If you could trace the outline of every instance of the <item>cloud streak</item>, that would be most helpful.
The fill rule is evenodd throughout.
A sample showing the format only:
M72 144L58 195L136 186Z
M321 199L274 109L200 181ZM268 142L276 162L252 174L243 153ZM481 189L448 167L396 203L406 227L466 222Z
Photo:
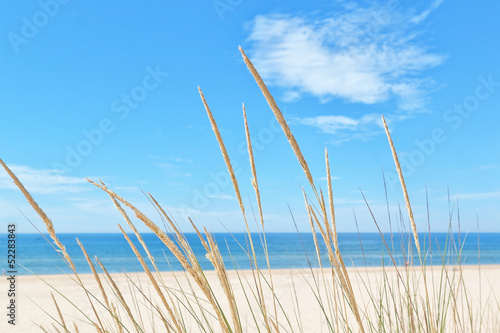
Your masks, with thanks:
M459 200L474 200L491 199L500 198L500 191L495 191L497 192L487 192L467 193L458 193L455 197ZM441 197L440 200L448 200L448 197Z
M413 17L410 21L411 23L418 24L425 20L428 16L444 2L444 0L435 0L430 6L428 9L417 15Z
M336 138L335 142L338 143L355 138L364 140L378 133L382 133L383 129L380 116L376 114L367 114L359 118L353 118L345 116L337 116L333 115L299 118L295 118L293 122L314 127L318 129L323 133L332 135Z
M46 194L69 193L78 193L88 190L88 187L84 186L87 182L84 178L65 176L63 171L48 169L38 169L27 166L19 165L9 165L10 168L23 184L30 193L35 194ZM0 175L0 188L18 190L7 173L2 172Z

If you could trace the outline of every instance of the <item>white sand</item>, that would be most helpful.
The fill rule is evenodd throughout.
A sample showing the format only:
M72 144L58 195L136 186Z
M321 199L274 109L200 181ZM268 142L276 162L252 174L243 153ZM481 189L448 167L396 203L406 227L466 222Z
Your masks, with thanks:
M53 325L54 321L44 311L59 319L54 303L50 295L51 289L46 283L36 276L17 276L16 323L15 327L7 324L7 291L10 285L6 277L2 277L0 285L3 313L0 325L0 332L43 332L36 324L40 324L49 331L57 332ZM328 327L311 287L315 283L310 270L272 270L275 293L288 314L295 332L301 325L304 332L327 332ZM495 294L500 301L500 265L481 266L481 275L477 266L463 266L463 274L475 317L481 308L485 314L484 318L486 331L499 330L500 318L500 310L491 293ZM362 312L365 312L363 304L370 306L368 289L376 294L382 285L383 272L381 268L360 268L358 273L353 269L348 269L356 298ZM112 274L113 278L130 305L133 313L142 313L136 317L142 319L146 332L166 332L159 319L155 317L153 326L151 316L147 309L151 307L136 290L138 310L134 306L131 289L135 289L124 274ZM56 275L46 275L41 277L74 303L94 321L95 317L83 290L73 280L74 276ZM72 305L56 292L52 290L61 309L66 323L74 333L73 322L77 324L80 332L95 332L83 315ZM239 280L235 271L230 271L229 275L240 310L240 315L244 324L244 332L255 332L255 326ZM130 277L152 299L155 304L160 302L146 275L142 273L131 273ZM206 274L223 308L227 309L227 301L214 271L208 271ZM92 275L82 274L81 279L90 292L102 299L97 284ZM171 272L161 273L165 285L174 290L180 288ZM435 267L427 272L427 278L430 282L434 273L434 285L439 286L441 267ZM398 279L394 269L387 268L386 272L391 285L395 288ZM182 272L176 273L182 287L189 292L189 286ZM432 289L432 283L428 282L429 297L434 300L438 299L435 293L440 289ZM244 276L252 286L254 284L251 271L243 271ZM267 295L268 312L274 313L271 296ZM190 322L186 318L189 333L198 331ZM116 300L109 286L104 282L110 299ZM416 288L421 296L425 298L425 290L420 284L420 289ZM130 323L124 311L120 308L120 314L126 322ZM291 331L283 316L279 315L281 323ZM103 308L94 300L97 311L104 314ZM253 298L248 285L244 282L248 297ZM210 319L217 331L220 331L216 319ZM113 327L108 316L104 325L108 327ZM462 304L466 301L462 295L456 302ZM331 281L330 270L327 274L327 281ZM300 313L300 324L297 320L296 312ZM488 311L483 310L488 302L490 307ZM452 279L453 272L449 271L448 279ZM210 304L202 302L203 306L210 308ZM255 303L252 299L252 306L255 310ZM483 303L480 308L479 299ZM367 309L367 313L374 312ZM198 294L200 289L195 288Z

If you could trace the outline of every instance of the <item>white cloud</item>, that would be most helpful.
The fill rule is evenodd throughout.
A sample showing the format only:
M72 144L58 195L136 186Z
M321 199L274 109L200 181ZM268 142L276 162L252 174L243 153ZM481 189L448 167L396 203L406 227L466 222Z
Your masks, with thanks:
M153 164L158 167L165 172L168 176L177 178L182 177L192 177L192 173L184 172L185 164L192 163L192 160L184 158L178 157L171 157L167 159L159 156L149 155L148 157L153 160Z
M340 177L332 176L330 177L332 181L338 180L341 179ZM320 177L319 180L323 181L327 181L327 177L326 176L324 177Z
M373 135L384 132L381 117L377 114L367 114L359 118L353 118L345 116L322 116L299 118L292 119L297 123L314 127L320 130L321 132L335 136L334 142L338 143L349 140L354 138L363 140L369 138ZM386 119L389 124L394 120L392 119Z
M357 130L359 127L364 126L376 125L376 126L380 127L380 119L378 115L372 114L367 114L360 118L356 119L344 116L323 116L309 117L298 119L302 124L316 127L322 130L322 132L329 134L339 134L340 131L347 130Z
M459 193L455 196L459 201L464 200L470 200L489 199L500 198L500 191L495 191L497 192L487 192L467 193ZM448 200L448 197L442 197L441 200Z
M411 22L415 24L418 24L423 21L436 9L445 1L443 0L435 0L430 6L428 9L421 13L413 17L410 21Z
M250 26L249 40L250 44L249 54L258 71L269 84L282 88L284 101L295 101L306 95L312 95L324 102L337 98L351 103L370 104L389 102L396 102L398 111L394 118L419 112L426 111L427 95L433 84L432 78L425 75L424 71L439 65L445 60L444 56L432 53L417 39L420 35L417 24L422 22L427 16L441 4L442 0L433 2L430 8L418 15L411 15L377 6L362 8L357 5L347 6L341 11L319 19L311 17L273 14L257 16ZM347 132L377 129L377 120L370 114L358 119L341 116L325 116L302 119L301 123L317 127L326 133L338 135Z
M104 197L104 199L99 199L79 197L73 197L68 199L71 207L77 210L82 213L93 213L97 215L110 215L115 213L114 210L116 209L111 199Z
M154 162L154 164L162 170L168 175L172 177L178 178L179 177L191 177L192 175L193 174L184 172L184 170L180 165L167 162Z
M176 162L181 163L192 163L192 161L193 160L184 158L178 157L171 157L170 159Z
M414 77L419 71L439 65L444 59L442 56L430 53L415 41L416 33L409 31L408 26L397 13L378 21L373 19L384 17L384 12L378 8L364 9L358 8L320 20L282 15L257 16L253 23L250 34L252 60L263 77L270 83L287 89L286 98L297 98L299 94L308 93L325 100L336 97L349 101L370 104L384 102L393 97L399 98L399 107L406 110L422 108L424 103L424 93L421 88L428 79Z
M84 185L88 182L83 178L73 177L64 175L64 172L60 170L42 169L36 169L28 166L18 165L9 165L9 167L14 174L18 177L21 182L30 193L37 194L75 193L85 191L89 189L89 187ZM14 189L19 190L13 182L9 175L5 172L0 172L0 188L5 189Z
M232 200L236 199L235 197L224 193L219 193L221 194L207 195L207 198L222 199Z

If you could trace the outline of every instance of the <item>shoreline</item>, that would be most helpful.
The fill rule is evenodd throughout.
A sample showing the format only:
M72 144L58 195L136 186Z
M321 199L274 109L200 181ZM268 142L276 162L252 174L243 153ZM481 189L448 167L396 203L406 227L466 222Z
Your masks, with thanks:
M346 270L373 270L375 271L384 269L388 270L395 269L394 265L388 265L384 266L380 265L381 266L346 266ZM500 267L500 263L496 264L484 264L462 264L459 266L464 270L481 268L481 270L495 269L496 267ZM17 272L16 276L20 277L33 276L45 277L56 276L65 276L69 275L73 276L74 274L70 272L64 273L45 273L41 274L29 273L24 273L20 274ZM272 271L302 271L319 270L319 265L318 267L286 268L271 268ZM123 274L145 274L145 271L124 271L120 272L110 272L111 275L116 274L116 275ZM183 273L185 270L167 270L163 271L161 270L158 272L162 274L167 273ZM228 272L236 271L241 272L251 272L251 269L234 269L225 267ZM427 265L426 268L431 269L442 268L444 265ZM210 272L214 271L214 267L202 269L205 272ZM91 271L90 272L78 273L79 276L92 275ZM268 267L262 267L258 269L263 272L268 272ZM460 267L454 264L448 264L444 267ZM414 265L407 267L411 268L420 268L420 265ZM397 266L398 269L403 269L407 266ZM2 272L2 277L10 275ZM325 269L329 269L331 267L322 267ZM152 274L157 272L151 270ZM103 274L102 272L98 272L98 274Z

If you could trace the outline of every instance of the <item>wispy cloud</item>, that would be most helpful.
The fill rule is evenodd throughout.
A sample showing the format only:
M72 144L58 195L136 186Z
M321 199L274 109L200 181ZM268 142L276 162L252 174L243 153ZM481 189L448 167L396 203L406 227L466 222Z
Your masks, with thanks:
M295 118L293 122L318 128L321 132L335 136L335 142L341 142L355 138L360 139L365 139L383 131L381 119L379 115L375 114L367 114L359 118L353 118L345 116L322 116L299 118Z
M171 157L170 159L173 161L180 163L192 163L192 161L193 160L184 158L178 157Z
M495 191L491 192L486 192L466 193L458 193L455 197L459 200L470 200L489 199L500 198L500 191ZM448 197L443 197L439 199L442 200L448 200Z
M116 212L114 211L115 207L111 200L104 199L100 199L77 197L68 198L71 207L83 213L83 212L87 213L90 212L109 215L109 214L113 214Z
M153 164L158 167L171 177L176 177L174 178L183 177L191 177L192 175L191 173L185 172L185 167L181 164L193 162L190 160L176 157L168 159L169 162L164 162L165 159L156 157L150 156L154 160Z
M425 20L428 16L444 2L444 0L435 0L430 6L428 9L417 15L413 17L410 21L411 23L418 24Z
M370 104L384 102L393 97L399 98L399 107L406 110L422 108L424 101L423 85L430 79L417 77L420 71L441 64L445 57L431 53L415 40L418 35L399 13L393 13L389 16L382 8L356 8L322 19L313 19L288 15L277 15L257 16L252 25L250 36L252 59L260 72L270 83L287 89L287 97L296 98L307 92L324 100L334 97L342 98L348 101ZM384 18L379 20L374 23L374 18Z
M85 191L89 189L89 186L85 186L87 183L84 178L66 176L63 171L47 169L37 169L29 166L17 165L9 165L10 168L16 175L30 193L35 194L77 193ZM0 188L7 189L17 189L6 172L0 172Z
M418 25L434 10L441 4L441 0L434 2L429 9L419 14L400 12L375 5L363 8L353 3L342 10L321 18L301 15L259 15L251 22L249 37L251 58L261 74L268 83L283 89L283 98L287 101L297 100L306 95L312 95L324 102L337 98L353 103L369 104L389 102L396 102L399 116L426 111L427 95L433 84L433 79L425 75L424 71L439 65L445 60L444 56L430 52L419 39L421 32ZM308 118L303 119L304 124L319 127L323 132L337 135L342 132L367 131L378 124L373 115L369 114L360 118L323 116L316 119Z
M231 200L236 199L235 197L227 194L221 193L220 194L208 195L207 196L208 198L223 199Z
M339 177L331 176L331 180L333 181L334 180L338 180L341 178ZM327 177L326 176L324 177L320 177L319 180L323 181L327 181Z

